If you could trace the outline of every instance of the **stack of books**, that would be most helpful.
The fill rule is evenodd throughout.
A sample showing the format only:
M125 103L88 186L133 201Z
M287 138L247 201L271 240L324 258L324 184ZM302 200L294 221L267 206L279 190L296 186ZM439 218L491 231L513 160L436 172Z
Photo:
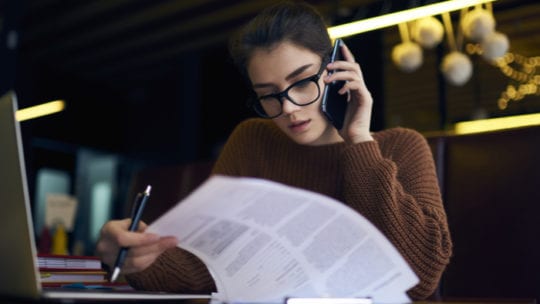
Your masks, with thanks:
M40 275L40 279L43 287L59 287L75 283L80 284L103 284L108 282L107 273L102 267L100 259L94 256L80 256L66 255L44 254L39 253L37 258Z

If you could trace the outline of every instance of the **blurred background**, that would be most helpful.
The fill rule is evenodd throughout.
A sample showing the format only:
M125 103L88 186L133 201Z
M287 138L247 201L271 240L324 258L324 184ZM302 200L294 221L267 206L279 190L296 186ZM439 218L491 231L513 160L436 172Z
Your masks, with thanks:
M227 40L231 33L265 7L278 1L228 0L71 0L28 0L20 1L0 0L0 95L12 89L18 95L19 109L58 99L64 100L67 106L63 112L21 122L30 188L38 234L43 225L42 217L47 193L58 192L73 195L79 202L77 230L72 237L81 242L82 252L91 253L99 229L105 220L123 216L134 173L142 168L211 162L236 124L255 113L244 106L248 91L241 77L232 65L227 52ZM422 50L422 63L411 71L402 70L392 58L394 47L404 41L404 32L393 26L344 38L361 65L368 85L375 99L372 130L398 126L411 127L428 135L447 131L458 121L540 112L540 95L536 89L520 90L520 85L540 82L538 74L540 46L540 4L537 0L499 0L491 3L497 31L506 35L509 45L503 62L496 63L483 58L478 44L459 37L460 12L451 15L455 38L461 51L471 60L472 74L463 84L449 84L439 67L453 45L446 37L434 47ZM331 26L434 3L439 1L397 1L375 0L321 1L308 1L317 7Z

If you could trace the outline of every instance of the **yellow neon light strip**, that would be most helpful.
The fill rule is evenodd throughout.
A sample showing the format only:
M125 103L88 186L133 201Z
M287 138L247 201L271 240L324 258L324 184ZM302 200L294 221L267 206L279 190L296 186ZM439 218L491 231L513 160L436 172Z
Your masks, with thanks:
M453 0L422 6L420 7L380 16L336 26L329 27L328 31L330 36L332 39L349 36L382 28L391 26L425 17L432 16L448 12L462 9L468 7L472 7L484 3L496 1L494 0Z
M58 112L62 111L65 107L65 102L62 100L56 100L39 105L21 109L16 112L16 118L18 121L22 121L39 117L52 114Z
M471 121L460 122L455 124L455 128L454 130L455 134L466 134L483 132L522 127L534 125L540 125L540 113L535 113L533 114L528 114L512 116Z

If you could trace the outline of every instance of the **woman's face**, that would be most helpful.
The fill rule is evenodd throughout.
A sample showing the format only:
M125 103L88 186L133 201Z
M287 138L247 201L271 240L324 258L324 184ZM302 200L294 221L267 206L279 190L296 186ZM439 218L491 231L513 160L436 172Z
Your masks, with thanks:
M307 78L318 73L321 67L321 59L316 53L288 42L284 42L270 49L259 48L254 53L248 64L248 74L256 94L260 96L281 92L297 81ZM286 98L282 99L283 114L273 119L276 125L295 142L306 145L322 145L343 141L337 131L326 119L320 109L320 102L320 96L317 101L305 106L298 106ZM324 88L322 77L318 80L321 91L321 96ZM322 76L327 75L324 71Z

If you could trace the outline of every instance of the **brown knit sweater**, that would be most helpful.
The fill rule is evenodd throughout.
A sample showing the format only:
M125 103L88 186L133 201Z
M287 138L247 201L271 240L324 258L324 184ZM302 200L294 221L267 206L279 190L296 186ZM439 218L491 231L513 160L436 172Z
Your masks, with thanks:
M424 299L434 292L451 255L452 244L442 203L432 153L424 137L416 131L403 128L394 128L374 133L375 141L351 145L344 143L319 146L306 146L295 143L284 134L270 120L248 119L237 126L224 147L212 172L226 175L260 177L321 193L338 199L356 210L376 225L398 249L420 278L420 283L407 293L414 300ZM131 285L138 289L184 292L202 292L215 290L213 280L203 264L195 257L180 249L176 248L167 251L159 257L157 261L144 271L126 276Z

